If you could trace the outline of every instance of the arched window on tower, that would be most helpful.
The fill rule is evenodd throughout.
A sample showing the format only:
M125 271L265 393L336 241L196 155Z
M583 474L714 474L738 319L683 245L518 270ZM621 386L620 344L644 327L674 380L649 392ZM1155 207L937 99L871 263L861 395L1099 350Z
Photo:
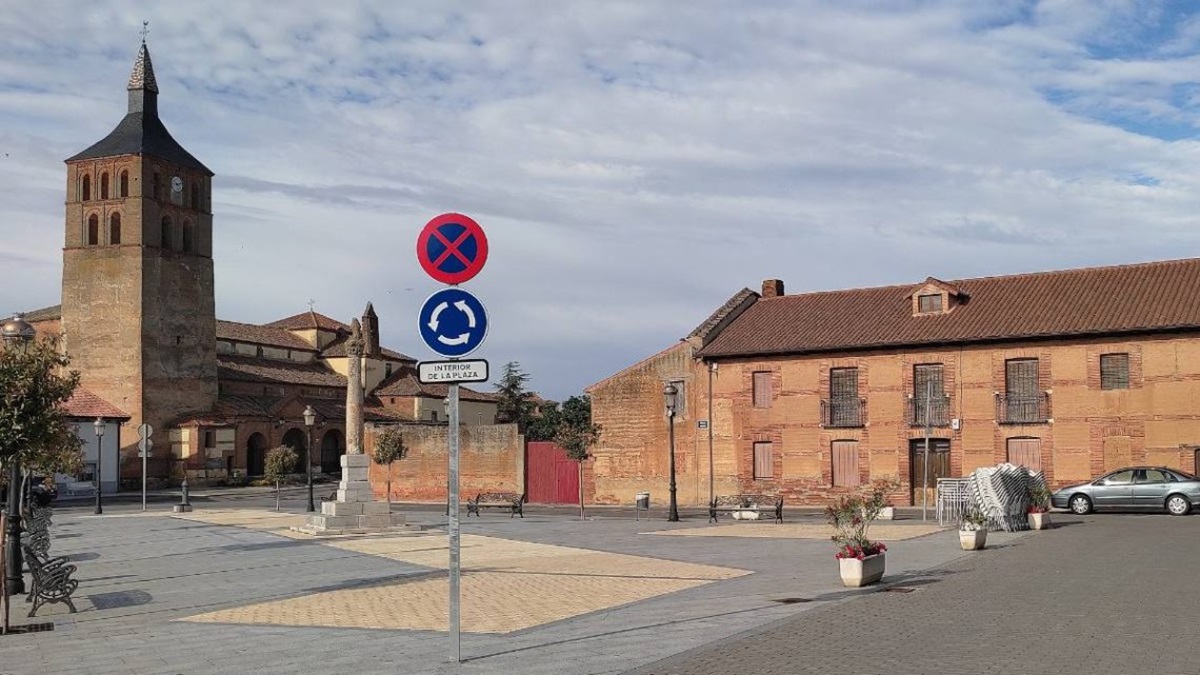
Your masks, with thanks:
M109 176L107 172L102 172L100 179L100 199L105 200L109 199Z
M118 197L124 198L129 196L128 185L128 170L122 170L119 179L119 192Z
M91 201L91 185L90 176L84 175L81 182L81 201Z
M170 218L163 216L161 223L161 248L170 250L172 247L173 236L172 229L172 224Z
M200 189L199 184L193 182L191 188L191 209L200 210Z
M117 245L121 244L121 218L119 213L113 213L110 217L110 230L109 245Z
M152 186L152 198L157 201L161 199L162 186L161 183L161 175L157 172L153 173Z
M194 229L192 223L189 221L184 221L182 230L183 242L182 250L187 253L192 253L194 245Z
M92 214L88 219L87 242L87 246L96 246L99 242L99 220L98 215Z

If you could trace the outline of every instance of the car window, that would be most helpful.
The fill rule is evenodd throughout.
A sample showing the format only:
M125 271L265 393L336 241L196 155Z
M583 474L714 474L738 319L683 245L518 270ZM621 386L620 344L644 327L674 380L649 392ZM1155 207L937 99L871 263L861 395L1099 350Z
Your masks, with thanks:
M1132 483L1134 471L1132 470L1126 470L1117 472L1106 477L1101 480L1103 485L1126 485Z
M1167 472L1173 481L1192 481L1197 480L1196 477L1189 473L1178 470L1174 470Z
M1160 470L1154 469L1148 469L1143 472L1138 472L1137 482L1142 483L1157 483L1170 482L1171 478L1169 474Z

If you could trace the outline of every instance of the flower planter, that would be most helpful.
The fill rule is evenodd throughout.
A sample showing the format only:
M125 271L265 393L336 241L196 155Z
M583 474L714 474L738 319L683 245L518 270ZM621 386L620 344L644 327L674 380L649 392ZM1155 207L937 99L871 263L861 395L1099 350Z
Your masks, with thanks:
M1029 518L1030 528L1036 530L1048 529L1051 525L1050 514L1045 512L1038 513L1028 513Z
M732 511L731 514L734 520L759 520L759 511L743 510L741 511Z
M885 569L885 559L886 553L880 553L873 555L867 556L860 560L856 558L839 558L840 573L843 585L849 587L860 587L878 582L883 576Z
M876 519L883 520L893 520L895 516L895 510L894 506L885 506L881 508L881 509Z
M960 544L962 549L967 551L978 550L985 548L988 531L985 527L977 530L959 530Z

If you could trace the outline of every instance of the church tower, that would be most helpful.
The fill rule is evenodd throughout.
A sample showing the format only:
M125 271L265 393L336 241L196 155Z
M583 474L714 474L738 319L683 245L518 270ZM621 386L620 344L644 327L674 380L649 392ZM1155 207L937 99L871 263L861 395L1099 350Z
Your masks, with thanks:
M62 302L62 330L72 369L81 371L83 386L132 415L131 423L121 429L122 456L136 455L137 427L146 422L154 427L150 475L166 475L171 444L166 434L170 422L183 413L210 410L218 398L212 248L212 172L175 141L158 117L158 90L150 55L143 39L128 84L128 112L111 134L68 160ZM131 476L141 471L131 462Z

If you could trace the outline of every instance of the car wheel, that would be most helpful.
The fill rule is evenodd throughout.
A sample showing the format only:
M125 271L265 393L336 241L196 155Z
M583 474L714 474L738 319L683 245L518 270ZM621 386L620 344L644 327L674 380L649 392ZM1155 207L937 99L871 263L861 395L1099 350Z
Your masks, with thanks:
M1190 512L1191 505L1187 498L1182 495L1176 494L1168 497L1166 501L1166 509L1170 514L1182 516Z
M1089 498L1084 495L1075 495L1070 499L1069 504L1070 510L1074 513L1080 515L1086 515L1092 511L1092 504Z

